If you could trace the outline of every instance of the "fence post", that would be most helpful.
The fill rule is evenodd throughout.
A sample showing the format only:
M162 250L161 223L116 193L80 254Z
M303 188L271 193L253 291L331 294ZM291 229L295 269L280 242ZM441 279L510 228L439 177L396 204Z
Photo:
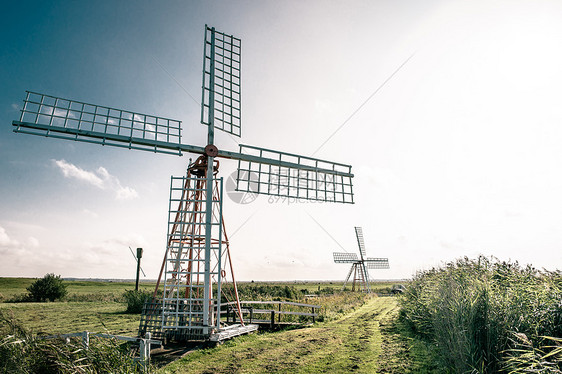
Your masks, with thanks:
M250 322L249 322L251 325L253 318L253 307L250 306L249 308L250 314Z
M275 311L273 310L271 310L271 321L270 325L272 325L269 327L273 328L275 325Z
M85 349L89 349L89 333L88 331L84 331L82 334L82 343Z
M140 339L139 343L140 363L141 368L143 373L146 372L146 339Z
M151 338L151 333L147 332L144 339L139 339L140 364L142 368L143 372L146 372L148 363L150 362Z
M281 321L281 314L282 313L279 313L278 317L278 323L282 322ZM280 311L278 312L281 312L281 307L282 305L280 301L279 304L278 310Z
M310 308L312 309L312 315L313 313L312 318L312 322L315 323L315 315L314 317L315 312L315 308L314 307Z

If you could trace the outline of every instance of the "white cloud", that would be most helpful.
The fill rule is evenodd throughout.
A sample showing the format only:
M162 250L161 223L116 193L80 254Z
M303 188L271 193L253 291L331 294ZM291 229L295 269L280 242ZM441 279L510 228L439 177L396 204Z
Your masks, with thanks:
M127 187L123 187L119 185L119 187L116 191L116 198L119 200L128 200L133 199L138 197L138 193L133 188Z
M19 246L19 242L10 238L3 227L0 226L0 249L3 249L9 247Z
M0 227L0 253L4 256L21 256L28 253L30 249L36 248L39 246L39 242L36 238L32 237L26 238L24 242L11 238L6 231L1 225Z
M114 192L117 200L127 200L137 198L138 194L134 188L122 186L122 185L118 178L110 174L105 168L100 166L95 172L85 170L63 160L54 160L55 165L60 169L65 177L78 180L92 185L103 190L109 190Z
M62 172L65 177L69 178L73 178L93 185L99 188L103 188L103 180L99 177L93 173L84 170L72 164L68 163L64 160L54 160L56 165Z

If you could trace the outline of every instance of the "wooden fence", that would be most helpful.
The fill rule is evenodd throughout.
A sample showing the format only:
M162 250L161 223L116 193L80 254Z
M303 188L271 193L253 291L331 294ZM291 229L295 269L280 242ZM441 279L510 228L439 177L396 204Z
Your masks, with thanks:
M305 321L312 321L313 324L318 316L317 310L322 307L319 305L282 301L240 301L242 317L245 324L253 324L268 325L272 328L278 325L301 324ZM237 314L236 306L236 302L221 303L221 317L226 316L226 323L236 323ZM310 312L303 310L310 309Z

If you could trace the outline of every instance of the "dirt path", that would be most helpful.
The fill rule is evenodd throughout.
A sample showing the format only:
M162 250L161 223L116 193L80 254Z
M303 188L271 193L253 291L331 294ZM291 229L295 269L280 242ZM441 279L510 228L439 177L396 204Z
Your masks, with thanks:
M398 364L407 371L399 357L393 359L391 349L404 354L405 348L397 334L390 327L397 316L398 306L395 298L389 297L371 298L367 303L353 312L338 320L308 328L275 333L262 334L238 338L217 348L194 352L163 369L162 373L342 373L351 372L364 373L393 372L392 366ZM381 352L385 362L381 364Z

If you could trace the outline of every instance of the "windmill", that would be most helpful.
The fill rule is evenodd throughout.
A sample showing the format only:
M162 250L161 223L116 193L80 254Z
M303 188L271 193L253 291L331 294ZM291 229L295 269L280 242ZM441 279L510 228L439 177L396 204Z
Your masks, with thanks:
M14 132L182 156L185 152L201 155L188 165L186 176L171 178L166 249L154 294L155 306L143 312L139 334L150 332L155 336L184 340L218 340L250 331L258 326L245 326L243 322L232 267L228 240L222 215L223 179L217 176L220 167L217 158L238 160L236 191L329 202L353 203L351 166L347 165L254 146L240 145L238 152L219 149L214 143L215 129L241 137L241 40L205 25L201 114L201 123L208 126L207 146L182 144L181 121L71 100L28 91L19 121L13 121ZM240 325L226 327L220 319L222 282L227 278L227 268L232 278L234 299L238 310Z
M359 258L356 253L334 252L333 255L335 263L351 263L352 265L350 270L344 282L343 289L344 289L353 273L352 291L355 291L356 283L359 283L358 288L365 292L371 292L369 281L369 276L368 269L389 269L388 258L374 258L366 257L366 253L363 234L361 227L355 227L356 234L359 250Z

